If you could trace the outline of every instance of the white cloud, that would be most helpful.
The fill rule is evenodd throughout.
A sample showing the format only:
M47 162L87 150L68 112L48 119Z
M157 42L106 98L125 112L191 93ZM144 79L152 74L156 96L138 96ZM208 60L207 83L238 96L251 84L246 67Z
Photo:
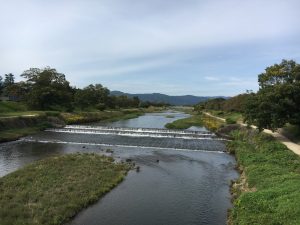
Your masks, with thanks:
M211 76L205 76L204 79L210 81L220 81L220 78Z

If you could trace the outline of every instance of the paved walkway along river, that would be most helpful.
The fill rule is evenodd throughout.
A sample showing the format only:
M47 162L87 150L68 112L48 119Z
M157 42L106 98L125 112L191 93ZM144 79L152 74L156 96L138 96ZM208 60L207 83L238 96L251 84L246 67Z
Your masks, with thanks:
M300 145L295 143L291 141L287 138L281 134L277 132L274 132L270 130L266 129L265 129L262 131L273 136L274 137L283 144L289 149L295 153L295 154L300 155ZM209 113L205 112L203 113L209 116L220 120L225 122L226 120L223 118L212 115ZM238 123L243 126L247 126L248 125L240 122ZM251 126L253 129L257 129L257 127L253 125Z

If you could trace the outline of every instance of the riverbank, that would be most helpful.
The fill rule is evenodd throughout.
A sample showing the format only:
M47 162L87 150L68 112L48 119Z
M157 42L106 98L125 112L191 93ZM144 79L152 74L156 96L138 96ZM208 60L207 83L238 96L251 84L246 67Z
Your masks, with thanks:
M145 113L156 112L164 110L166 108L154 107L150 107L146 109L141 108L127 109L112 110L108 111L82 112L63 113L51 111L43 112L43 111L31 113L29 117L27 112L13 112L2 114L0 116L0 143L3 142L18 140L20 138L43 130L47 128L54 127L61 127L67 124L78 124L91 122L104 121L113 121L130 119L138 117Z
M300 184L300 158L281 143L269 134L261 133L254 129L249 129L239 124L226 124L227 118L220 118L214 115L208 115L204 113L200 116L195 117L195 115L189 118L173 122L174 127L179 128L183 125L190 125L189 121L196 119L197 123L201 123L208 128L207 123L214 123L219 124L213 130L218 134L232 140L226 144L230 154L234 154L238 164L237 168L241 174L240 178L232 183L233 208L229 211L228 222L229 225L251 224L289 224L293 225L300 224L300 210L298 206L300 201L300 194L299 190Z
M66 124L78 124L91 122L104 121L115 121L125 119L129 119L134 118L140 116L144 114L144 111L141 109L125 109L121 110L107 111L92 112L88 112L68 113L61 113L61 117L62 117Z
M166 128L171 129L186 129L192 126L202 126L203 124L202 120L201 115L192 115L192 116L187 118L176 120L171 123L167 123L165 126Z
M62 126L64 125L64 121L60 118L59 119L59 114L56 115L56 114L44 112L45 113L40 113L39 115L29 116L20 116L4 117L0 117L0 143L3 142L12 141L16 140L21 137L32 134L47 128L55 126Z
M187 129L193 126L204 126L210 130L215 131L225 124L223 121L219 121L211 118L212 117L207 116L204 114L198 114L192 113L190 117L173 121L172 123L167 123L165 126L166 128L171 129Z
M95 154L68 154L65 155L53 157L38 161L28 165L12 173L0 178L0 205L6 207L0 207L0 211L1 225L9 225L13 224L32 225L36 224L53 225L63 224L76 215L81 210L96 201L122 181L127 173L132 167L129 163L115 163L111 157L102 156Z
M300 223L300 211L299 207L300 195L299 189L300 185L300 157L291 151L283 144L269 133L259 133L256 129L248 128L239 124L227 125L220 128L217 132L228 137L231 141L227 143L227 148L230 153L235 155L238 164L237 168L241 174L239 179L233 182L231 189L233 200L233 208L229 211L228 222L229 225L238 225L243 224L247 225L258 224L288 224L295 225ZM221 120L213 115L209 115L212 119Z
M234 198L232 211L230 211L228 224L232 225L245 224L288 224L292 225L300 224L300 210L299 206L300 198L300 194L299 190L300 184L300 157L290 151L282 144L269 135L250 129L242 128L231 133L233 141L227 143L229 152L235 155L238 163L238 168L241 173L241 177L232 184L232 193Z

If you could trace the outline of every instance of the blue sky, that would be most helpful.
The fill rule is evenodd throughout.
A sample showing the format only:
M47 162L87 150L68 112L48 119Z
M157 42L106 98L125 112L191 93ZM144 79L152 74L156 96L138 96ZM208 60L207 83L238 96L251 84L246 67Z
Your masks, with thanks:
M257 90L257 76L268 66L279 62L283 59L293 59L300 62L300 0L294 0L150 0L27 0L0 0L1 13L0 18L0 71L1 75L11 72L17 76L30 67L41 67L50 66L65 74L73 86L82 87L92 83L100 83L112 90L118 90L131 93L150 93L157 92L174 95L190 94L202 96L224 95L231 96L249 90Z

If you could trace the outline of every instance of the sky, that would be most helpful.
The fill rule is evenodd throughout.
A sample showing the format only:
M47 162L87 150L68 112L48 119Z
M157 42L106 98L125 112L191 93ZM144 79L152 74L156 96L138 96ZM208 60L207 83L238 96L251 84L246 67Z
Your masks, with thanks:
M278 63L283 59L292 59L300 63L300 0L152 0L6 0L0 0L0 74L13 73L20 80L19 76L23 71L33 67L41 68L49 66L66 75L72 86L83 87L93 83L100 83L112 90L117 90L130 93L161 93L173 95L224 96L232 96L250 90L257 91L257 76L268 66Z

